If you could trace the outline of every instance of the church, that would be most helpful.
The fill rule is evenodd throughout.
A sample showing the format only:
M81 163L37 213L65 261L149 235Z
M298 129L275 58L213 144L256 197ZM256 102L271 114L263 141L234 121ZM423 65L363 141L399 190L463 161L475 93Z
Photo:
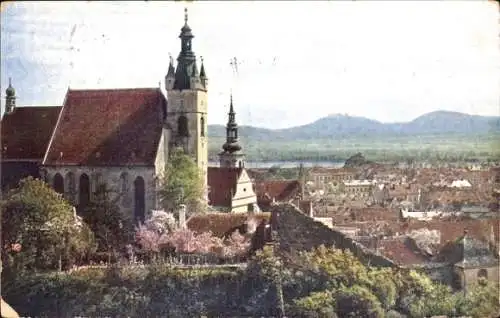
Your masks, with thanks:
M6 105L1 124L2 142L2 191L17 184L20 179L29 175L43 179L79 209L91 201L99 186L104 184L118 196L120 208L140 222L150 211L158 208L157 188L171 149L178 146L194 159L203 177L204 184L208 189L208 203L225 211L242 212L252 211L256 203L256 197L250 179L244 168L244 156L238 143L238 130L231 96L226 142L220 155L220 167L208 167L207 103L208 79L202 58L199 65L192 46L194 36L188 24L188 15L185 9L184 24L179 35L181 46L176 65L171 57L163 87L119 89L67 89L62 106L46 107L17 107L15 90L10 82L6 92ZM234 201L241 202L237 207Z

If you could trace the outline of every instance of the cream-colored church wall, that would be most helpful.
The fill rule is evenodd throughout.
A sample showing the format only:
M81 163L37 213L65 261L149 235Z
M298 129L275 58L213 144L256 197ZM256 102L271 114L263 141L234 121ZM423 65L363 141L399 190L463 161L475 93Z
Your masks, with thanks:
M122 212L131 217L134 217L134 181L139 177L144 178L145 188L145 210L146 216L151 210L156 208L156 171L155 167L134 166L126 167L106 167L74 166L52 167L45 166L41 168L47 172L46 177L47 183L53 186L54 177L58 172L63 177L65 188L65 197L75 205L78 205L78 196L80 189L79 180L82 174L86 173L90 180L91 201L99 181L106 184L107 188L111 191L112 200L121 194L118 204ZM69 190L68 175L71 171L74 176L74 190L72 194ZM122 191L122 181L121 176L125 173L127 174L125 191Z

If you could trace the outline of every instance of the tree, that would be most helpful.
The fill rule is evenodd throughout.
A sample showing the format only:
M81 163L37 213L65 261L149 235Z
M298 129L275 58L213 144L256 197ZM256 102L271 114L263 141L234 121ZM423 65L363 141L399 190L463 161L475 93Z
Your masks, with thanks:
M43 181L29 177L20 181L19 187L11 190L1 202L2 220L2 243L6 246L12 246L18 244L23 247L13 258L8 249L2 248L2 257L6 265L16 265L17 270L44 268L54 268L57 264L61 265L62 258L69 263L82 254L88 253L93 248L93 236L86 225L77 217L73 207Z
M131 236L134 228L132 220L121 212L117 203L118 197L113 199L110 191L105 184L99 186L95 194L95 200L88 204L82 213L84 221L87 223L94 233L97 243L99 251L114 252L124 249L127 244L134 239Z
M163 209L170 212L177 213L182 203L189 207L188 211L197 211L202 208L203 204L204 187L202 181L201 173L196 164L191 157L187 155L180 149L174 149L169 158L164 173L160 178L161 186L159 192L160 203Z
M358 285L354 285L353 287L343 288L336 293L335 298L336 302L335 303L336 312L339 317L369 317L376 318L385 316L380 303L376 296L366 287Z
M295 316L308 317L337 317L334 306L335 306L333 295L330 291L324 291L320 292L313 292L308 296L300 298L294 301L293 308L293 313Z

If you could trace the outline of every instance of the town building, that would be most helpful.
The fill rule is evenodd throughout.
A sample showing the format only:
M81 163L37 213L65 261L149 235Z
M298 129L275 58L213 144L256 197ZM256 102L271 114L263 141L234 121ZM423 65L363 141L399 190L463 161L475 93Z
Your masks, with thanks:
M350 181L355 179L356 171L353 169L347 168L343 168L337 169L316 167L309 171L307 181L310 181L316 189L326 189L330 183L333 187L337 187L340 184L345 181Z

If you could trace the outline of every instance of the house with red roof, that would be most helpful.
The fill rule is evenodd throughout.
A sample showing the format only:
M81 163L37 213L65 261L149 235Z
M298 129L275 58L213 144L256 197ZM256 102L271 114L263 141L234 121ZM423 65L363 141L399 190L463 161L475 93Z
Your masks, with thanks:
M112 89L68 89L61 107L15 107L15 90L10 85L6 92L6 114L2 119L2 172L6 171L4 163L21 166L22 173L14 173L18 179L21 174L39 175L80 209L92 200L99 186L104 184L119 197L122 210L133 215L136 220L144 220L146 212L156 208L158 178L162 173L168 159L169 149L179 147L192 157L200 169L206 184L208 163L207 116L207 93L208 81L202 59L199 70L196 56L192 50L193 34L185 12L185 22L180 34L181 50L175 67L171 57L165 81L165 91L158 87L146 88Z
M254 212L258 212L257 201L257 197L255 193L253 184L245 168L227 167L208 167L208 204L220 211L241 213Z
M264 211L269 211L271 206L273 202L289 202L293 201L300 200L302 196L302 186L299 180L267 180L265 181L257 182L255 186L257 197L257 202L260 208Z

